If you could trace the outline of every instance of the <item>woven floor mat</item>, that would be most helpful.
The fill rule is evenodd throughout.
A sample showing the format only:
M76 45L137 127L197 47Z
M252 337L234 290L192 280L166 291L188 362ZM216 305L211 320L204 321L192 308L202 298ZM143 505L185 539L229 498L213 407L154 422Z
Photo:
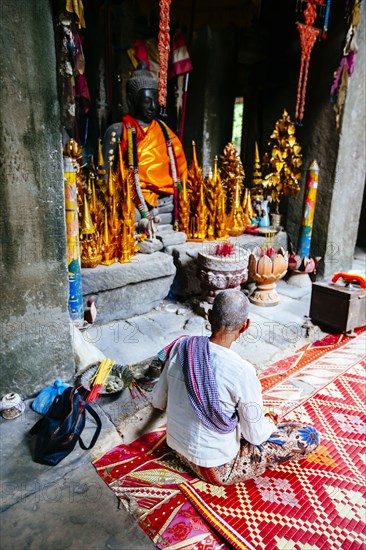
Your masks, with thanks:
M261 384L264 391L283 381L284 377L288 378L298 372L311 363L317 363L321 364L321 358L325 355L337 350L345 346L351 350L355 349L355 342L358 349L362 350L361 355L365 353L364 340L366 333L366 326L355 329L356 338L344 335L328 335L324 338L308 344L297 351L292 355L278 361L270 366L261 373Z
M97 472L111 488L124 506L132 515L158 548L165 549L226 550L230 549L207 523L180 490L179 485L183 482L194 478L166 445L166 435L165 428L145 435L129 445L120 445L93 463Z
M317 450L305 460L298 462L290 462L253 480L227 487L217 487L197 479L186 482L180 488L209 524L218 531L232 547L241 549L292 550L340 549L344 550L365 548L366 525L365 520L365 459L366 455L365 428L365 361L361 361L310 399L301 407L292 412L288 418L308 422L321 432L321 443Z
M322 354L314 358L313 347L298 352L295 367L293 358L287 358L278 362L263 373L260 379L263 390L263 397L265 412L269 411L278 413L282 417L287 417L288 413L301 405L322 388L326 386L343 373L350 369L365 358L366 346L366 326L359 330L356 338L331 336L333 341L325 353L325 344L328 337L316 343L316 349L322 348ZM273 374L275 369L279 372L274 375L268 375L269 371Z
M332 336L304 348L292 356L277 363L265 371L261 381L264 391L264 401L267 408L287 414L286 418L299 420L314 425L322 434L321 444L315 453L299 463L291 462L248 482L225 488L206 484L192 475L167 447L164 428L143 436L131 444L116 447L94 462L95 469L159 549L223 550L234 548L276 549L281 550L350 549L363 548L364 511L363 480L365 463L363 402L365 397L364 379L366 330L364 326L355 338Z

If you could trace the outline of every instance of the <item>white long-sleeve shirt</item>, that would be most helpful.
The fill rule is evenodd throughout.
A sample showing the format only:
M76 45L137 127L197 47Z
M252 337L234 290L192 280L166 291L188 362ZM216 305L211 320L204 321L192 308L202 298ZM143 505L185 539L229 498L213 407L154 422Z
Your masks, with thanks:
M205 467L212 467L222 465L232 460L236 455L240 447L241 434L250 443L258 445L266 441L275 430L275 424L263 414L262 389L254 368L250 363L244 360L235 352L231 350L210 342L211 365L216 381L222 409L230 418L237 409L239 417L239 422L236 429L232 432L227 434L221 434L208 429L199 418L191 405L185 385L183 372L180 362L178 353L179 341L172 349L164 369L159 380L153 390L152 405L158 409L167 410L167 444L195 464Z

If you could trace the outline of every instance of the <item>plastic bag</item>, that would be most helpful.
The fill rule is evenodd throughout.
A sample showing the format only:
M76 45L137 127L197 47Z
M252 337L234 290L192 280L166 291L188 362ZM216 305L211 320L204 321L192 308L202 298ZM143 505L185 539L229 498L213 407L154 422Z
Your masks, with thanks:
M70 384L65 384L62 380L56 379L53 386L49 386L43 389L33 401L31 407L34 411L38 413L43 414L47 413L47 412L55 398L63 393L66 388L70 386Z

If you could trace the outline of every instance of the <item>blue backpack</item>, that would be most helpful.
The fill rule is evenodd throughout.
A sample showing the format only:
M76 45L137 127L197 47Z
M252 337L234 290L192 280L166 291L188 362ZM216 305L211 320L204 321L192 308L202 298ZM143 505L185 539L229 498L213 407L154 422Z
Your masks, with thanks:
M101 431L102 424L99 416L89 404L85 402L79 393L72 387L68 387L63 392L55 398L46 414L31 428L30 434L37 436L35 447L34 460L39 463L50 465L56 465L72 451L78 441L81 448L85 450L89 450L94 446ZM89 445L85 445L80 436L85 426L86 412L87 410L95 420L97 425L96 430Z

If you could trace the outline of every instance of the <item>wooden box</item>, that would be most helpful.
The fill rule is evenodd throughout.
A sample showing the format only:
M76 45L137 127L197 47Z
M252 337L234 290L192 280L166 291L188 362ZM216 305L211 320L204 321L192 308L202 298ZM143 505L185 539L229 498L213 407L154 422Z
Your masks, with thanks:
M312 288L310 311L310 317L313 323L330 330L327 332L348 332L355 328L366 324L366 293L362 288L350 285L344 286L338 283L327 283L313 283Z

